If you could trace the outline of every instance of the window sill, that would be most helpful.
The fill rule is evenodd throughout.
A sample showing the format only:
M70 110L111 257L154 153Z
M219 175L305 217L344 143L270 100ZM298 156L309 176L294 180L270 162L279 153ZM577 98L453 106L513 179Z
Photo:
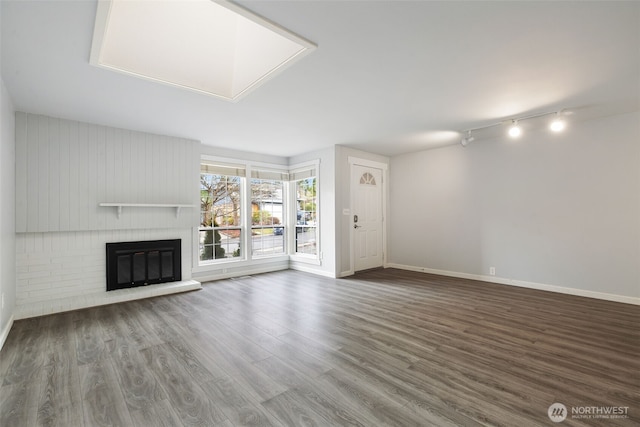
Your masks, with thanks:
M317 256L309 255L296 254L294 255L290 255L290 261L293 262L297 262L315 265L321 265L321 261Z
M215 261L204 264L197 265L192 268L192 272L195 273L211 272L211 271L235 268L252 265L266 264L276 262L280 262L289 260L289 255L278 255L276 256L268 256L257 258L253 258L252 260L240 259L234 260L234 259Z

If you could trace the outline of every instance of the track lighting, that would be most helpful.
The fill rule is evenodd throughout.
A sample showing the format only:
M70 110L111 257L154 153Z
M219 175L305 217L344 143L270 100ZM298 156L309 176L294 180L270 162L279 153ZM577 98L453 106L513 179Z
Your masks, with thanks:
M550 124L550 129L554 132L560 132L564 130L566 126L566 124L564 120L561 116L561 112L557 112L555 117L554 119Z
M464 147L468 146L467 145L475 140L475 136L474 138L471 134L471 130L467 131L467 136L461 140L461 145Z
M499 126L503 126L508 123L512 123L508 131L508 135L513 138L519 138L522 134L522 129L518 122L522 121L551 115L555 115L554 120L549 124L549 128L554 132L560 132L565 129L566 125L564 116L571 113L565 110L560 110L558 111L546 112L517 118L509 119L509 121L504 121L465 130L466 136L462 138L460 142L463 147L465 147L471 142L475 140L475 137L471 135L471 133L477 131Z
M522 130L518 124L518 120L513 120L512 122L512 126L510 127L508 132L509 136L513 138L517 138L521 136L522 132Z

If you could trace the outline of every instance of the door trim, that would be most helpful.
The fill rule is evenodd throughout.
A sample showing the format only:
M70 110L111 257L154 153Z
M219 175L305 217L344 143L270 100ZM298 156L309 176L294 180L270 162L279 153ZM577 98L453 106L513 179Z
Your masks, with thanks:
M352 210L355 205L355 189L352 185L354 181L354 165L379 169L382 171L382 213L383 217L382 232L383 267L386 268L388 263L387 256L388 252L387 247L387 235L388 213L387 206L388 184L388 164L352 156L348 156L349 170L350 200L351 205L349 218L350 250L350 262L349 271L343 273L341 276L351 275L355 274L355 235L353 227L353 214Z

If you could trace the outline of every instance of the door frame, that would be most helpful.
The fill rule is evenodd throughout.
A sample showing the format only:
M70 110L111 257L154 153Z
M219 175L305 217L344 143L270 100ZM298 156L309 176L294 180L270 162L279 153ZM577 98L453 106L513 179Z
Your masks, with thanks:
M349 218L350 248L350 266L347 275L351 275L355 274L355 238L353 216L353 207L355 207L355 198L356 190L354 185L355 179L354 165L379 169L382 171L382 193L381 197L382 207L382 249L383 253L382 260L384 269L387 267L387 235L388 213L387 208L388 186L388 164L361 158L350 156L348 157L349 169L350 201L351 206Z

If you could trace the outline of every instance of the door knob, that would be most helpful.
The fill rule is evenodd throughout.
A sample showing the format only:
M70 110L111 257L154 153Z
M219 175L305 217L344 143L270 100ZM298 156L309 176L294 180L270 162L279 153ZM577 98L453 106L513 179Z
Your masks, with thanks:
M354 229L357 229L362 227L356 224L354 224Z

